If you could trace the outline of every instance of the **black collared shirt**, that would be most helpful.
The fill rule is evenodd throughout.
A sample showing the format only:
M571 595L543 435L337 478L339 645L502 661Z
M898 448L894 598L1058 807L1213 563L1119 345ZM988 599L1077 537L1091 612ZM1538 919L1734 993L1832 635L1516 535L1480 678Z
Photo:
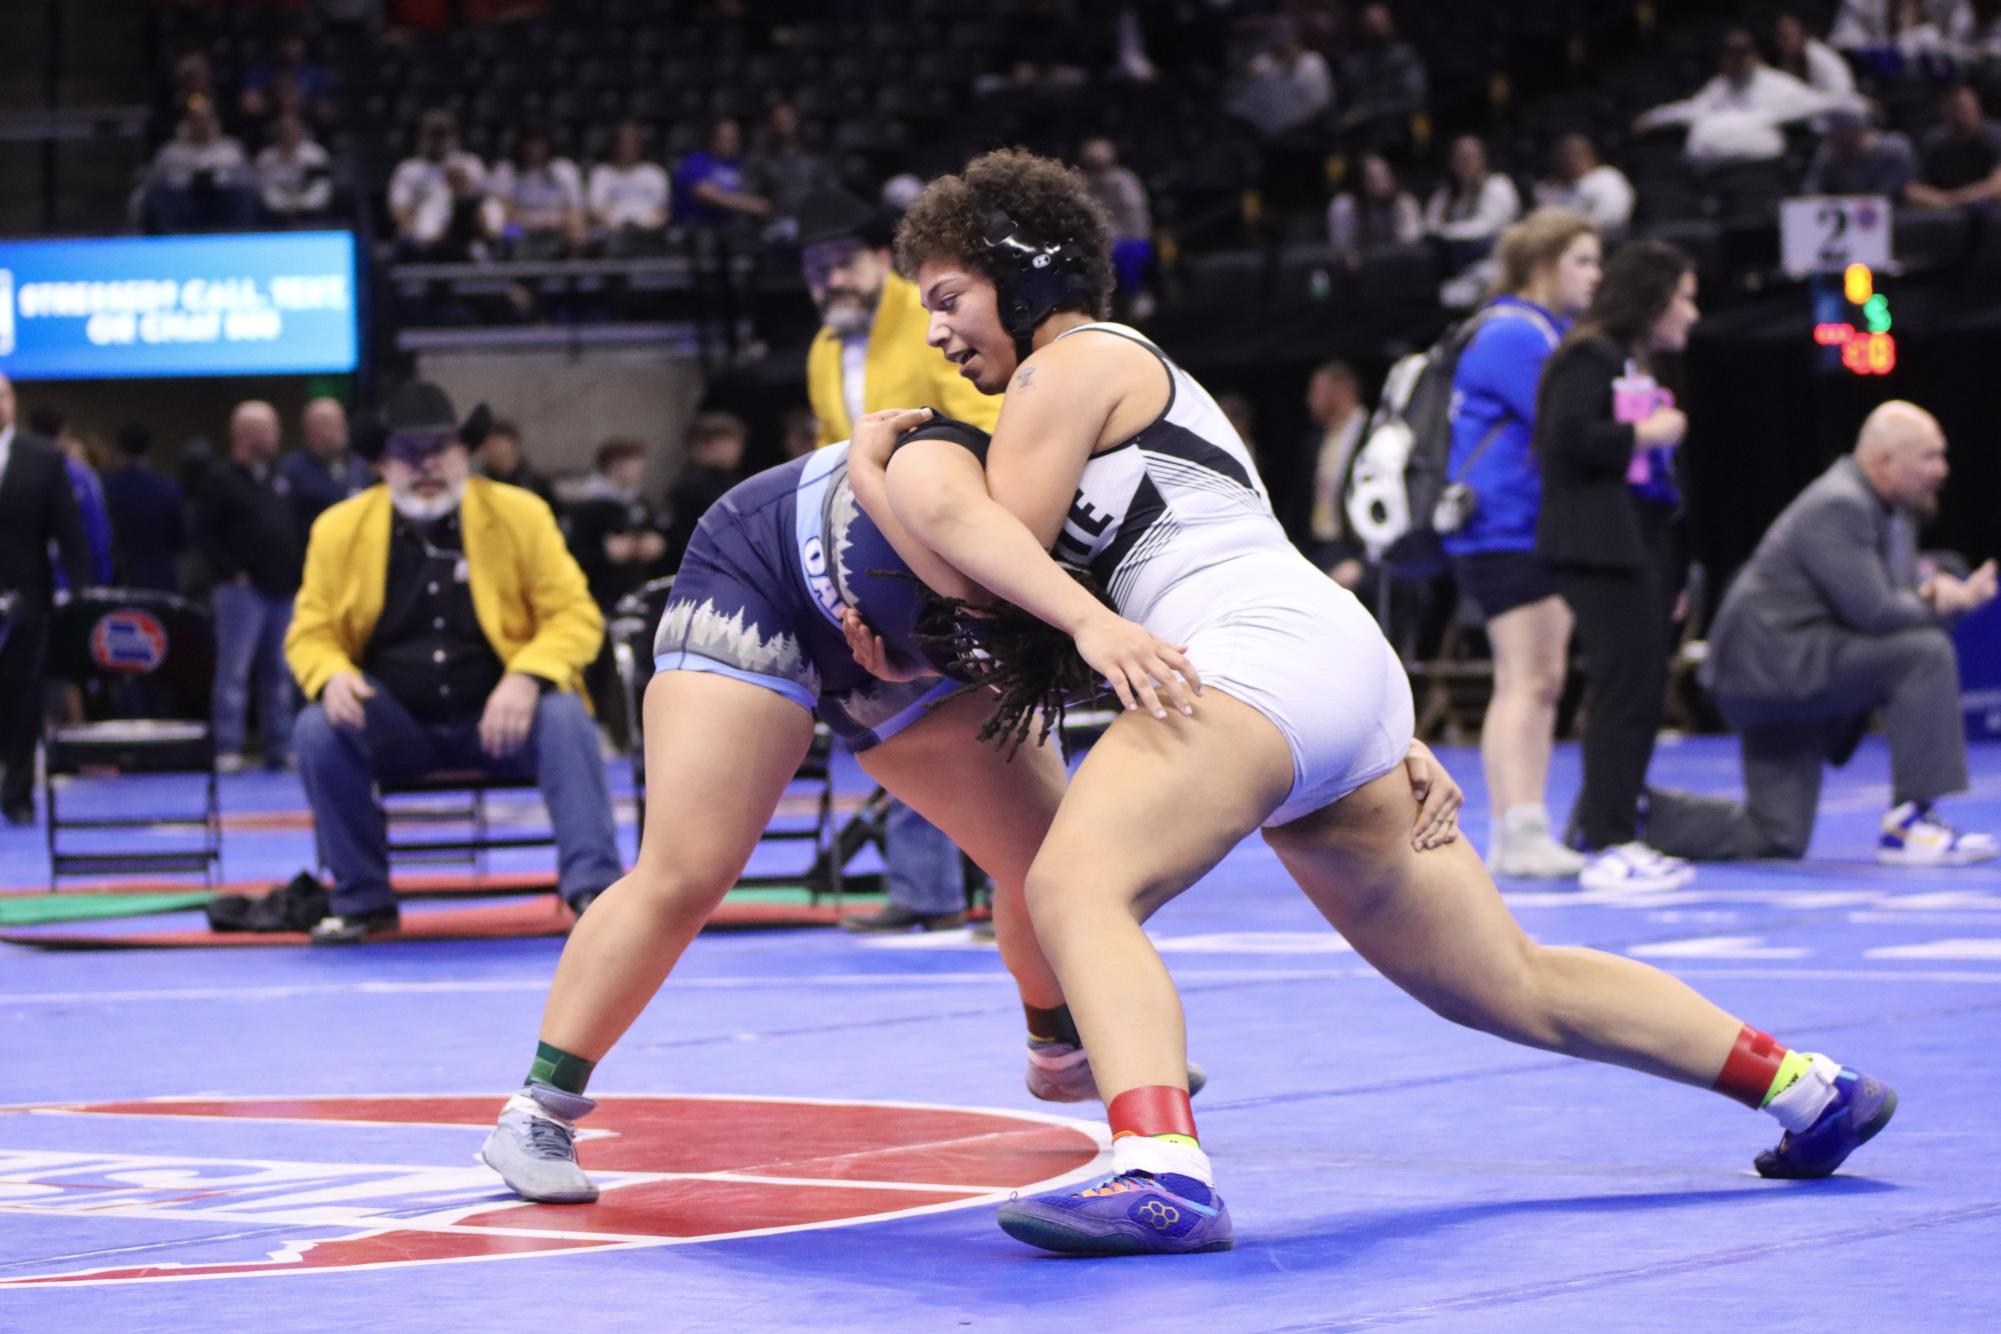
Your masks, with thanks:
M475 617L459 518L457 512L426 524L394 516L384 608L364 655L363 669L422 724L466 723L479 716L505 671Z

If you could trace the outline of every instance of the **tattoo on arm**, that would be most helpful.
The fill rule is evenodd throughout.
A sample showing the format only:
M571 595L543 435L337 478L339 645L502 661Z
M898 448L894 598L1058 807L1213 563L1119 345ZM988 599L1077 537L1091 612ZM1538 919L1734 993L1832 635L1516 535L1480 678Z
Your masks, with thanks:
M1013 383L1011 391L1017 393L1025 392L1032 387L1032 381L1039 367L1025 367L1020 370Z

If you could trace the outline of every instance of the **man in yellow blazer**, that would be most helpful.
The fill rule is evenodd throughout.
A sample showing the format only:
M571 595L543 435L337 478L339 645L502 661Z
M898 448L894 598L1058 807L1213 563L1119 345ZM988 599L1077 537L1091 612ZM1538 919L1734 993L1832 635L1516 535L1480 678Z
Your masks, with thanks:
M981 395L925 337L928 317L915 284L894 272L887 227L875 210L845 191L831 190L810 195L801 207L800 240L807 282L824 322L809 348L807 372L809 400L819 424L821 446L849 439L854 421L868 412L897 407L931 406L952 417L992 431L1003 399Z
M999 415L1001 398L982 396L926 338L928 318L915 285L893 271L888 229L878 211L839 189L816 192L801 203L799 239L807 284L824 321L808 353L808 391L822 446L847 439L860 415L886 408L928 406L991 431ZM843 924L850 930L875 932L950 928L964 923L965 891L961 857L949 839L900 802L891 804L884 822L884 855L888 903L879 913L846 917Z
M385 833L371 792L376 779L448 769L536 779L547 804L558 849L560 892L579 911L623 873L597 730L577 692L584 668L598 655L603 620L545 502L526 490L470 476L468 451L448 396L431 384L416 381L400 390L389 405L380 483L326 510L311 528L304 577L285 642L286 659L309 703L295 724L294 749L326 863L333 874L332 913L312 931L315 944L348 944L396 926L399 915L388 877Z

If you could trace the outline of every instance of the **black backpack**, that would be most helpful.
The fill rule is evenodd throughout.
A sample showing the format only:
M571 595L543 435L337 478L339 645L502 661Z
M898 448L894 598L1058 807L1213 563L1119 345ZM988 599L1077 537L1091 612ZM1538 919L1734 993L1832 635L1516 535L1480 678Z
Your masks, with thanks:
M1401 358L1392 366L1350 473L1344 505L1351 530L1364 544L1370 557L1401 578L1430 579L1444 570L1447 558L1440 535L1440 501L1454 482L1448 471L1455 403L1454 385L1458 363L1474 337L1490 318L1525 318L1539 326L1553 349L1559 340L1555 330L1537 313L1519 306L1488 306L1447 330L1433 346ZM1498 433L1498 425L1466 460L1462 472L1467 471ZM1456 516L1461 523L1472 512L1468 508Z
M218 932L305 932L331 913L328 890L311 873L302 871L289 882L260 897L230 894L213 896L204 910L212 930Z

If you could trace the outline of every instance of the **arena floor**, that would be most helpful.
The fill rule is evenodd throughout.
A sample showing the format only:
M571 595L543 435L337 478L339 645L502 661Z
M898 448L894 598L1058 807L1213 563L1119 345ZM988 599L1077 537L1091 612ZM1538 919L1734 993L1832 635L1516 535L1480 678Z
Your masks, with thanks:
M497 1103L526 1066L558 939L358 948L52 952L0 945L0 1328L633 1328L685 1330L1035 1328L1265 1330L1416 1324L1445 1329L1980 1328L2001 1320L2001 1127L1988 1094L2001 1095L2001 868L1893 873L1870 860L1888 760L1874 740L1830 786L1810 862L1715 867L1674 895L1612 897L1520 887L1510 901L1538 939L1619 950L1670 968L1758 1026L1892 1080L1903 1096L1896 1123L1828 1183L1764 1183L1748 1167L1777 1128L1723 1099L1504 1045L1438 1021L1380 980L1319 923L1260 842L1248 843L1154 924L1186 997L1194 1051L1213 1076L1196 1109L1240 1238L1233 1253L1167 1259L1064 1261L1025 1250L993 1227L993 1203L1012 1189L1090 1174L1101 1150L1096 1108L1038 1105L1021 1089L1020 1016L994 952L955 934L868 942L823 929L708 934L592 1084L608 1100L583 1155L610 1188L598 1206L564 1209L519 1205L472 1158ZM290 778L231 778L230 879L290 875L305 845ZM1731 744L1701 739L1662 748L1656 779L1720 791L1736 781ZM1950 808L1966 825L2001 831L2001 746L1975 749L1976 791ZM0 831L0 885L42 889L39 834ZM1476 756L1446 757L1470 791L1469 832L1485 842ZM1576 782L1574 747L1564 748L1554 788L1564 798Z

